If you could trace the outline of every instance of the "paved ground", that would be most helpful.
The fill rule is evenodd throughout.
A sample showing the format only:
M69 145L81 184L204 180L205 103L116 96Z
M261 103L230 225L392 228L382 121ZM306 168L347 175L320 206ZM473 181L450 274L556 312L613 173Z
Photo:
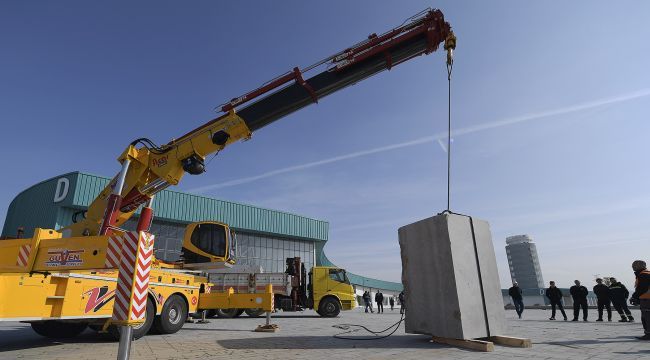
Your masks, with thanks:
M399 320L399 313L367 314L358 311L346 312L336 319L322 319L312 312L290 315L281 314L272 321L282 327L278 333L255 333L250 330L263 322L263 318L215 319L208 325L188 324L178 334L162 336L153 334L133 343L132 359L202 359L219 358L246 359L355 359L423 359L427 358L444 359L578 359L650 359L650 342L637 341L634 337L643 334L640 323L627 324L614 322L610 323L547 321L548 312L540 310L526 310L523 320L515 319L514 311L508 311L507 316L511 331L510 335L531 338L534 344L532 349L497 347L493 353L482 353L430 343L426 336L404 334L402 327L390 338L375 341L345 340L336 339L331 336L343 331L331 325L346 323L364 324L372 329L381 330ZM45 339L33 333L27 324L13 323L0 323L0 359L116 359L117 344L97 336L93 331L88 331L72 341L58 342ZM353 336L366 335L356 332Z

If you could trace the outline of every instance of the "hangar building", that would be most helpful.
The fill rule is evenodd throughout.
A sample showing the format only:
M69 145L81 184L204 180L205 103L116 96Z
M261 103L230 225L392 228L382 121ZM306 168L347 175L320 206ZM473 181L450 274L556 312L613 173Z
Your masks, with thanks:
M323 249L328 239L328 222L290 213L170 190L162 190L154 200L154 221L150 231L156 235L155 248L156 257L168 261L178 260L180 253L184 228L189 222L211 220L226 223L236 232L238 241L237 258L238 264L260 266L267 272L284 272L286 258L300 256L308 269L314 265L335 266L324 254ZM74 213L84 210L108 183L111 179L80 172L71 172L43 181L28 188L16 196L9 206L2 233L2 237L14 237L19 226L25 229L24 237L31 237L35 227L58 229L71 224ZM402 289L401 284L374 279L347 273L359 296L367 289L373 293L379 288L386 296L396 296ZM135 229L137 214L122 226L127 229Z

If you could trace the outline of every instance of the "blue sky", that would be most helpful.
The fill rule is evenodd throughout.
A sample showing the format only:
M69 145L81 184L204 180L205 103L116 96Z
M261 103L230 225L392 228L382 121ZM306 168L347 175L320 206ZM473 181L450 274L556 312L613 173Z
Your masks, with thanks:
M161 144L214 117L213 108L296 66L305 66L364 39L369 33L385 31L428 6L441 8L459 38L453 78L453 121L452 210L490 221L503 285L510 283L504 248L506 236L527 233L536 240L545 281L556 279L561 287L578 278L590 286L595 274L617 276L631 285L633 278L628 264L636 258L650 259L650 235L646 227L650 206L649 170L647 164L650 103L650 26L647 22L650 4L642 1L612 2L424 1L232 2L198 1L181 3L172 1L91 3L83 1L37 2L5 1L0 4L0 119L3 137L0 156L4 171L0 193L0 218L4 218L8 204L19 191L44 179L75 169L111 177L119 168L115 158L132 139L145 136ZM399 282L401 268L396 228L437 213L446 207L446 152L436 140L446 129L447 81L442 51L401 65L333 95L254 134L252 141L233 145L213 160L204 176L186 177L178 189L293 212L331 222L327 254L336 264L361 274Z

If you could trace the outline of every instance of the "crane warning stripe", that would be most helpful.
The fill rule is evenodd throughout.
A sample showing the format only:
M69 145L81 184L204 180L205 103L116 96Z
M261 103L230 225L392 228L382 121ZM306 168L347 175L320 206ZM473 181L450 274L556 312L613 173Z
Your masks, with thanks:
M131 295L131 288L133 277L133 270L134 262L128 263L135 258L135 254L130 254L136 249L139 238L138 233L130 232L124 235L122 244L121 245L121 260L119 264L118 283L117 281L115 300L112 318L115 321L119 321L123 322L128 321L129 317L128 315Z
M145 319L150 270L153 262L153 252L154 236L145 232L129 232L122 236L123 241L121 244L118 280L115 295L115 303L112 318L113 322L120 324L128 325L141 322Z
M16 265L19 266L23 267L27 266L28 261L31 251L31 245L21 245L19 249Z
M124 242L123 236L110 236L108 242L106 256L104 267L107 268L117 268L119 264L120 260L122 243Z
M135 282L133 290L133 306L131 316L131 320L144 320L146 313L146 309L150 270L153 257L153 235L142 233L143 240L139 242L138 261L136 267Z

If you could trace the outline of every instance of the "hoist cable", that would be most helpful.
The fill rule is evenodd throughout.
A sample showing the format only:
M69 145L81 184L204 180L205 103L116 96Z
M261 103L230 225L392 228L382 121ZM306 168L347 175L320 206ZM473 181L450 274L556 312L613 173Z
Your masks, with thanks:
M447 61L448 83L448 128L447 151L447 211L450 212L450 186L451 164L451 76L453 65L453 60Z

